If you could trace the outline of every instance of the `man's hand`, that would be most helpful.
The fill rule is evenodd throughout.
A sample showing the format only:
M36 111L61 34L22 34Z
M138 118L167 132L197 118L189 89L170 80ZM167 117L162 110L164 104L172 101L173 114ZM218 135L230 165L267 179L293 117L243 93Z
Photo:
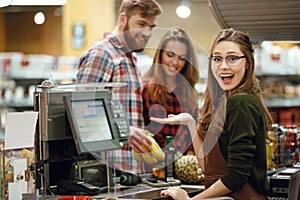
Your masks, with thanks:
M133 149L138 153L146 153L146 151L142 148L141 144L142 145L148 149L149 151L151 150L151 146L152 142L151 141L145 133L145 131L146 130L142 129L132 126L130 126L130 138L129 136L128 142Z

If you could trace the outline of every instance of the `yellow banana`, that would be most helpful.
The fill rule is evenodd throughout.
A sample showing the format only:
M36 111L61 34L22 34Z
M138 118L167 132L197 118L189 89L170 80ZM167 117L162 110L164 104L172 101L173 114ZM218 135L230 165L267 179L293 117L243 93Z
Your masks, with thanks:
M151 135L148 130L146 130L144 131L146 135L150 138L152 142L151 149L151 154L159 161L164 161L165 159L165 155L161 148L155 140Z
M141 157L140 153L138 153L134 150L133 149L132 153L134 157L137 162L142 162L143 160L142 155Z
M149 150L143 145L141 145L144 150L148 152L147 153L142 153L141 155L144 161L149 164L156 164L158 162L156 158L150 153L152 152L149 152ZM149 138L149 135L148 136Z
M148 130L144 130L144 132L146 135L151 137L151 135L149 131Z
M158 162L156 158L150 153L145 153L141 154L145 162L149 164L156 164Z
M162 150L161 148L155 140L155 139L151 137L152 144L151 147L151 154L159 161L164 161L165 159L165 154Z
M151 135L149 132L150 131L145 130L144 133L150 138L152 142L151 146L151 150L149 153L149 150L143 145L141 145L143 149L147 151L147 153L137 153L137 152L133 150L133 155L137 162L141 162L143 159L146 163L151 164L155 164L159 161L164 161L165 157L165 155L164 153L158 144L155 140Z

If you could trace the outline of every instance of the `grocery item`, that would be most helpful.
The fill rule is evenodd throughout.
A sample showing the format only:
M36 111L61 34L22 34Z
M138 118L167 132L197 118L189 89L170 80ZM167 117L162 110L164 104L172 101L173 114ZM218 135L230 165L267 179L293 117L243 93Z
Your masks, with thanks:
M165 149L165 181L170 182L168 181L173 181L175 178L175 155L176 151L173 145L172 146L172 141L173 137L171 136L166 136L166 139L167 145Z
M150 138L152 142L151 146L151 150L149 152L145 153L139 153L134 150L132 151L133 155L137 162L145 161L146 163L151 164L155 164L160 161L164 161L165 159L165 155L161 148L160 147L155 140L147 130L145 130L145 134ZM146 148L142 146L145 150L147 150Z
M187 184L197 184L204 180L204 174L201 168L198 163L196 156L190 155L187 155L183 156L175 162L175 170L177 178L178 179Z

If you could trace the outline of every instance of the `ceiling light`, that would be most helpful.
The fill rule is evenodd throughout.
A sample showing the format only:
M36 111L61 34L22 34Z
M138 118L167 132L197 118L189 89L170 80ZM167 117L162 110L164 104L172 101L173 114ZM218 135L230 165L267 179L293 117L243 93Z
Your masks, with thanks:
M177 7L176 12L178 16L178 17L183 18L188 18L190 15L191 14L190 5L189 1L185 0L183 0L180 5L180 6Z
M10 5L10 0L1 0L0 3L0 7L5 7Z
M67 0L37 0L39 1L35 0L10 0L10 5L16 5L20 6L35 5L63 5L67 3Z
M45 16L43 12L39 12L35 14L34 18L34 22L39 25L43 24L45 21Z

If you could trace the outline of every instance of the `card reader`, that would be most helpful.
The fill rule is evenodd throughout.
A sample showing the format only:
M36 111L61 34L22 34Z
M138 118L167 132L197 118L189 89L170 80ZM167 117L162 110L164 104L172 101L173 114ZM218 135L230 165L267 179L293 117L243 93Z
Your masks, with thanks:
M100 193L100 188L97 186L91 185L91 184L80 181L74 180L61 180L57 185L57 189L58 193L62 194L75 195L95 195Z

